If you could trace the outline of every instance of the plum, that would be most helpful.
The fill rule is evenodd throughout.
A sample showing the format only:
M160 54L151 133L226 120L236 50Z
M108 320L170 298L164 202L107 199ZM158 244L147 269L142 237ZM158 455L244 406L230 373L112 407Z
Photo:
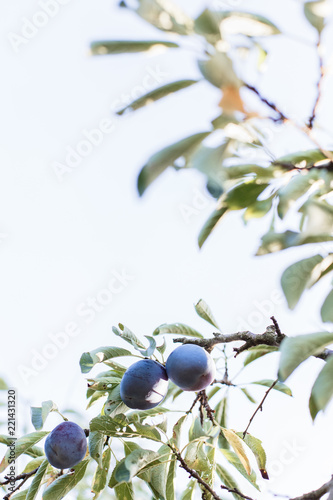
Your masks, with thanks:
M147 410L153 408L162 402L167 392L168 386L168 377L164 366L154 360L148 359L143 359L130 366L126 371L120 383L120 396L123 402L129 407L133 409Z
M87 450L87 441L85 433L83 429L75 423L66 421L54 428L52 432L47 437L45 443L45 454L50 464L57 468L62 469L72 468L84 458Z
M208 352L200 346L193 344L183 344L175 349L169 356L166 363L166 369L169 379L182 389L185 391L198 391L202 390L210 384L214 380L216 371L215 364L212 358Z

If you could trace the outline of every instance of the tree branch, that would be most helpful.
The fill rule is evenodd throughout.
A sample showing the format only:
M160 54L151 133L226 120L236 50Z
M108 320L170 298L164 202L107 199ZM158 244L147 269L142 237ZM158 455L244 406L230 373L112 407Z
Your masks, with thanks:
M19 490L28 479L32 476L37 473L39 467L28 473L23 473L13 478L6 476L4 477L5 481L0 483L1 486L6 485L12 482L14 482L22 480L14 490L9 493L6 494L3 498L3 500L9 500L12 495Z
M252 422L259 410L262 411L263 407L263 403L264 403L269 393L274 387L277 384L278 380L277 378L270 387L269 387L260 403L251 417L247 426L243 433L243 439L244 439L250 426Z
M317 93L315 102L313 108L312 113L310 117L307 125L309 129L312 129L316 116L317 110L321 96L322 84L324 77L325 74L323 58L321 52L321 33L319 33L318 38L318 40L316 46L318 56L319 68L319 78L317 82Z
M173 339L173 343L192 344L199 345L208 351L206 352L211 352L216 345L223 343L223 344L231 342L241 341L245 342L240 348L233 348L236 356L252 347L262 344L279 347L283 339L288 337L280 331L280 329L273 325L267 327L265 332L261 334L255 334L249 331L243 331L229 334L213 333L213 338L204 339L183 337ZM329 355L333 355L333 350L327 349L313 356L326 361Z
M189 473L190 477L192 477L198 481L198 483L202 485L212 496L216 500L222 500L206 481L204 481L198 473L194 469L190 468L179 452L175 447L170 444L167 444L176 458L180 462L180 467L184 469L185 471ZM221 488L227 490L228 492L235 493L241 497L247 500L254 500L249 497L244 495L237 489L230 489L222 484Z
M321 498L327 493L332 492L333 484L333 475L331 479L331 480L326 483L316 490L313 491L305 494L301 496L292 498L289 500L317 500Z

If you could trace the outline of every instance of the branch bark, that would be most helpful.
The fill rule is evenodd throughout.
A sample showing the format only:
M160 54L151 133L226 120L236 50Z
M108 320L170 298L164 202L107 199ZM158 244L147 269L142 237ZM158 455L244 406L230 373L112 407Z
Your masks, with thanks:
M332 495L333 489L333 475L331 479L331 480L326 483L316 490L313 491L305 494L301 496L292 498L289 500L317 500L321 498L327 493L331 493Z

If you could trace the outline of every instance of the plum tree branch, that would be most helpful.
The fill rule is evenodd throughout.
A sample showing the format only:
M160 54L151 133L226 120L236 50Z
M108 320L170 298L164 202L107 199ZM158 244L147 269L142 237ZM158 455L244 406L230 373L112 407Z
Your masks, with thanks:
M4 477L5 481L0 483L1 486L6 485L10 483L15 482L22 480L17 486L16 488L11 491L11 492L6 494L3 498L3 500L9 500L12 495L19 490L28 479L37 473L39 467L28 473L23 473L13 478L6 476Z
M333 475L331 479L331 480L326 483L316 490L310 492L305 494L298 497L291 498L290 500L317 500L321 498L327 493L332 493L333 489Z
M184 469L185 471L189 473L190 477L192 477L198 481L198 483L202 485L212 496L216 500L222 500L206 481L202 479L202 478L194 469L190 468L179 452L175 447L170 444L168 444L169 447L179 463L180 463L180 467ZM247 496L242 494L238 489L230 489L222 484L221 488L227 490L228 492L235 493L241 497L247 500L254 500Z
M173 339L173 343L193 344L201 346L209 352L211 352L216 345L239 341L245 342L239 347L234 347L235 357L250 348L261 344L279 347L283 339L287 337L275 324L269 325L264 333L260 334L255 334L249 331L242 331L229 334L213 333L213 338L204 339L183 337ZM329 355L333 355L333 351L329 349L324 349L323 351L313 356L326 361ZM276 321L274 317L273 322Z
M277 378L273 383L268 389L265 393L263 398L256 409L251 417L247 426L243 433L243 439L244 439L251 424L259 410L262 411L263 407L263 405L269 393L274 387L277 384L278 380Z
M315 120L318 107L320 101L322 88L322 84L325 74L324 65L321 48L321 33L319 33L318 38L318 40L316 46L318 56L319 68L319 78L317 82L317 93L312 112L307 125L309 129L312 129Z

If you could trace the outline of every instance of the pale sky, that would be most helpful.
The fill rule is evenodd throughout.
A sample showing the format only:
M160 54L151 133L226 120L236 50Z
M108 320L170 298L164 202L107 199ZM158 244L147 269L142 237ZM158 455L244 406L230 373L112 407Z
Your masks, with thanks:
M202 296L210 305L223 331L232 332L247 328L260 334L270 322L269 317L274 313L287 336L331 329L320 322L318 310L330 286L329 279L306 294L295 311L288 311L279 283L281 273L293 260L321 251L319 247L299 249L259 258L253 256L269 221L256 221L244 227L237 212L226 218L199 252L196 237L215 204L206 191L200 173L166 171L139 200L136 190L136 175L149 156L162 147L192 133L206 130L212 118L218 115L219 90L202 83L137 112L118 119L111 113L115 106L156 87L178 79L200 77L193 52L182 50L157 54L90 57L89 44L94 40L126 38L168 38L123 9L118 9L115 1L64 0L52 18L38 17L43 1L18 0L0 7L1 30L2 90L0 97L2 113L1 135L0 228L0 328L4 342L0 374L17 390L20 404L19 425L32 432L27 408L52 398L62 410L69 407L84 411L86 382L78 364L81 353L105 345L121 345L110 328L120 322L131 328L137 336L149 335L163 322L184 322L209 335L213 330L197 316L192 305ZM295 395L294 399L275 393L253 424L252 433L262 440L272 465L272 483L263 487L262 499L273 498L266 489L293 497L326 483L332 473L332 405L312 425L307 406L312 383L323 362L310 359L288 381ZM296 0L220 2L224 8L240 8L265 15L291 36L264 41L271 51L266 72L255 82L290 115L304 117L311 108L317 76L315 53L310 45L315 43L315 31L298 15L303 3ZM270 148L278 155L313 146L297 134L280 131L272 123L267 131ZM235 395L230 411L230 427L242 431L254 409L242 395ZM245 370L242 381L275 378L278 357L274 355ZM332 70L323 88L323 102L317 114L321 125L333 135L331 119L332 101ZM177 2L192 14L199 13L205 1ZM333 29L325 36L326 60L332 61ZM69 160L73 168L60 176L58 166ZM33 31L28 30L32 19L45 25ZM86 151L80 143L88 138L96 142ZM259 399L265 391L258 386L251 391ZM83 416L85 426L97 410L92 410ZM45 428L49 429L59 421L52 415ZM25 33L25 43L14 37ZM172 339L168 339L168 352L172 351ZM241 360L230 371L237 373ZM190 206L194 214L186 217Z

